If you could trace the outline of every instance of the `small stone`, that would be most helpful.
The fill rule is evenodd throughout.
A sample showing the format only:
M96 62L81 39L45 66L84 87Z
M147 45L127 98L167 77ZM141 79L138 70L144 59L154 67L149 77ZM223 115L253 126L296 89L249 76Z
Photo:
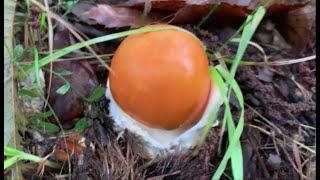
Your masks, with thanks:
M269 157L267 161L268 165L273 169L277 169L279 168L282 161L280 157L277 155L273 154L269 154Z
M245 98L246 100L250 101L253 105L258 106L260 106L261 102L260 104L260 101L251 94L247 94Z
M264 68L259 71L258 78L259 79L265 82L272 82L274 74L269 68L266 67Z

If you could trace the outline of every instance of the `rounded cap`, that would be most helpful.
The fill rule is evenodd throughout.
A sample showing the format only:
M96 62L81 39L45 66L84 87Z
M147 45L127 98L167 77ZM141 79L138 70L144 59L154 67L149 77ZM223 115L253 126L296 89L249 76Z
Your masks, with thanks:
M206 106L211 87L211 83L208 65L208 60L205 51L200 42L197 38L188 33L177 30L161 30L159 31L144 33L127 37L120 45L113 56L111 66L112 73L109 73L110 87L112 95L119 106L128 114L136 120L150 127L170 130L182 127L186 127L197 122L201 117ZM166 27L170 25L152 25L155 26Z

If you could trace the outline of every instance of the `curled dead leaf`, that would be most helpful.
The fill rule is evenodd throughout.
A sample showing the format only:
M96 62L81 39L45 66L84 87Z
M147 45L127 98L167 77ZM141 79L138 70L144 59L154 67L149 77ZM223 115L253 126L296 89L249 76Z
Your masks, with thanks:
M53 63L53 73L52 75L50 93L48 102L52 107L60 122L65 128L71 128L74 124L78 118L82 118L85 107L85 99L83 98L88 98L92 93L97 86L98 88L98 81L94 71L88 62L78 60L80 61L59 61ZM53 46L56 48L63 48L67 46L72 43L70 33L64 28L58 30L54 37L54 41ZM69 89L65 89L66 93L58 94L56 90L69 83ZM50 79L50 72L48 71L45 78L48 86ZM62 75L61 72L68 72L68 75ZM74 52L73 56L77 55Z
M82 150L81 146L77 144L79 143L78 142L68 141L68 139L65 143L63 140L58 143L63 147L67 148L69 150L67 151L71 151L68 153L75 154L80 153Z
M188 6L192 5L195 7L201 7L206 9L204 13L208 13L211 6L219 2L218 0L150 0L151 2L152 9L168 10L175 11ZM268 8L269 13L287 12L294 9L301 7L306 4L308 0L293 1L285 0L280 0L278 1L273 1ZM258 7L258 6L267 2L266 0L221 0L221 5L225 5L227 7L231 6L233 8L241 8L245 12L250 12ZM136 0L135 3L129 2L125 3L126 6L142 8L146 0ZM223 10L224 6L221 6L222 12L233 13L233 11Z
M206 16L212 7L212 5L186 5L188 6L182 8L178 10L174 17L171 21L172 24L179 24L194 23L198 22L205 16ZM243 8L243 7L231 5L227 3L221 3L218 9L215 11L214 16L219 20L225 21L226 19L231 22L235 20L243 19L245 17L249 14L248 10Z
M54 154L57 159L63 162L66 162L68 159L68 155L64 150L60 149L55 149Z
M282 50L290 50L291 48L291 47L287 42L283 36L278 30L275 24L270 20L265 20L267 21L262 22L258 30L255 34L254 36L258 41L260 43L271 45L278 48Z
M94 25L98 24L103 25L107 28L124 27L130 26L132 28L141 26L143 21L143 25L159 22L168 22L167 17L170 17L175 14L169 22L173 24L179 24L194 23L199 21L206 15L207 15L214 5L220 1L214 0L138 0L134 1L118 2L116 7L112 2L113 5L101 4L95 4L87 2L80 2L76 4L72 11L80 20L89 24ZM261 4L265 2L265 0L242 0L238 1L234 0L222 0L218 8L213 15L219 20L226 21L244 20L243 19ZM306 0L296 1L281 0L279 1L274 1L268 9L267 14L283 13L303 6ZM145 18L143 15L143 11L148 14Z
M125 7L118 7L110 5L104 4L99 4L95 5L91 3L85 2L80 2L75 5L71 12L75 15L82 21L92 25L97 25L95 24L103 25L107 28L125 27L129 26L133 28L138 27L141 25L142 12L141 11ZM150 22L150 18L145 19L146 23Z
M54 154L59 160L64 162L68 160L68 156L71 157L75 154L78 155L82 153L83 151L83 146L82 148L80 139L83 137L78 134L72 134L66 138L66 142L63 138L59 142L58 140L58 145L61 147L55 149ZM68 151L65 150L68 149Z
M63 78L53 74L51 85L49 102L58 118L61 123L67 128L73 125L76 119L84 116L83 112L85 108L85 101L82 97L88 98L92 93L97 86L98 88L98 83L97 78L89 63L85 61L64 61L60 62L53 63L53 71L58 73L65 71L71 72L71 74ZM65 81L66 79L71 86L71 89L65 94L60 94L55 91L67 83ZM47 77L47 82L49 82L49 77Z
M295 51L299 52L303 50L306 46L311 41L315 40L315 29L312 29L316 27L315 26L316 9L314 5L308 5L304 7L290 12L289 11L288 17L287 36L288 41L293 47Z

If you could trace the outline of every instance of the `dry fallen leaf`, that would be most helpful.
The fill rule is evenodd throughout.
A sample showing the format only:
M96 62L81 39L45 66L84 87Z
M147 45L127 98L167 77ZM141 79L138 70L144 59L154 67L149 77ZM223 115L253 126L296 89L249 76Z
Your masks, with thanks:
M194 5L194 7L200 7L204 8L205 7L207 12L206 13L210 10L210 7L220 1L216 0L149 0L151 1L152 9L170 10L175 11L190 5ZM240 8L244 11L246 12L250 12L256 8L257 8L259 4L266 2L266 0L221 0L221 6L231 7L231 9L234 8ZM281 0L277 1L273 1L269 7L269 11L272 13L287 12L289 11L303 6L308 0L291 1L287 0ZM134 4L131 1L124 4L125 5L133 7L143 7L146 0L136 0ZM234 13L231 11L227 11L227 13ZM223 9L223 7L220 8Z
M171 23L175 24L179 24L194 23L199 22L203 17L207 15L207 14L210 10L212 6L213 5L188 5L178 10L174 17L171 21ZM248 15L249 11L243 7L231 5L227 3L221 3L218 9L214 12L214 16L218 19L222 20L223 21L227 20L231 22L234 20L237 20L242 19Z
M81 61L74 60L72 61L62 61L53 63L53 71L56 73L60 73L61 77L61 72L65 72L63 76L64 79L52 73L51 89L50 90L49 103L52 107L59 120L65 128L69 128L74 125L75 121L79 118L82 118L85 107L85 100L79 96L87 98L91 95L95 88L98 87L98 81L94 71L90 65L87 61ZM54 37L54 41L53 46L56 48L63 48L67 46L72 42L71 37L69 33L66 29L62 28L57 31ZM59 94L55 91L68 83L64 81L67 80L71 87L70 89L65 89L66 93ZM49 84L49 73L46 73L46 83ZM75 56L76 52L71 55Z
M118 7L105 4L98 4L96 5L91 3L85 2L78 2L71 11L74 14L82 21L92 25L97 25L95 24L103 25L107 28L124 27L129 26L134 28L135 27L139 27L141 24L142 13L141 11L125 7ZM149 18L147 18L146 20L145 18L145 23L151 22Z
M217 0L141 0L133 0L125 2L106 2L113 5L101 4L97 4L86 2L80 2L76 4L72 11L80 20L89 24L94 25L96 24L103 25L107 28L123 27L127 26L134 27L138 27L142 25L142 13L143 11L148 14L144 21L144 25L157 22L169 22L173 24L179 24L194 23L200 21L211 10L212 6L218 2ZM221 19L229 21L241 20L253 11L260 4L266 0L222 0L220 5L214 14L217 19ZM268 8L267 14L286 12L295 9L304 5L306 0L302 0L298 2L291 2L287 0L282 0L276 1ZM171 16L175 14L173 18L169 21L165 18Z
M271 45L278 48L282 50L290 50L291 48L291 46L287 43L285 39L277 29L275 24L270 20L265 20L267 21L262 22L258 30L255 34L254 37L261 43Z
M66 162L68 159L68 155L64 150L60 149L55 149L54 154L56 158L63 162Z
M304 49L309 42L315 40L315 29L312 29L316 27L315 26L316 9L314 5L308 5L304 7L290 12L289 11L287 23L288 21L288 26L286 30L287 32L287 38L289 43L293 46L294 50L298 53Z
M71 85L71 89L67 93L63 95L56 92L58 88L64 85L66 82L58 76L53 75L52 80L52 87L50 91L50 95L49 102L60 121L63 125L68 126L72 126L75 120L84 116L83 112L85 107L84 100L79 96L83 96L87 98L91 95L94 90L98 85L97 77L96 76L88 62L84 61L65 61L61 62L57 62L53 64L53 71L57 72L68 71L73 74L64 77ZM49 81L47 78L47 82Z
M63 140L65 139L60 139L62 140L58 141L58 145L62 148L59 148L55 149L54 153L55 155L59 160L64 162L68 160L68 155L69 153L69 157L70 157L75 154L78 155L83 152L83 148L80 144L80 140L82 137L81 135L77 134L71 134L70 136L66 137L66 141ZM65 149L68 149L68 153L66 151Z

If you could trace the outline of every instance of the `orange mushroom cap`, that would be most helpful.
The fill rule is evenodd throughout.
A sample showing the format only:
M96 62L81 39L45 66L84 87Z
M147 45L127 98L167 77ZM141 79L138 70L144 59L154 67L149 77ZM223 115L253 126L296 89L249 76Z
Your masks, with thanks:
M205 109L210 92L211 86L208 64L208 60L204 49L198 39L190 34L177 30L170 29L133 35L128 36L120 45L112 58L111 69L114 72L109 74L110 88L113 97L121 109L136 120L150 127L170 130L185 126L189 126L198 122ZM170 25L152 25L165 27Z

